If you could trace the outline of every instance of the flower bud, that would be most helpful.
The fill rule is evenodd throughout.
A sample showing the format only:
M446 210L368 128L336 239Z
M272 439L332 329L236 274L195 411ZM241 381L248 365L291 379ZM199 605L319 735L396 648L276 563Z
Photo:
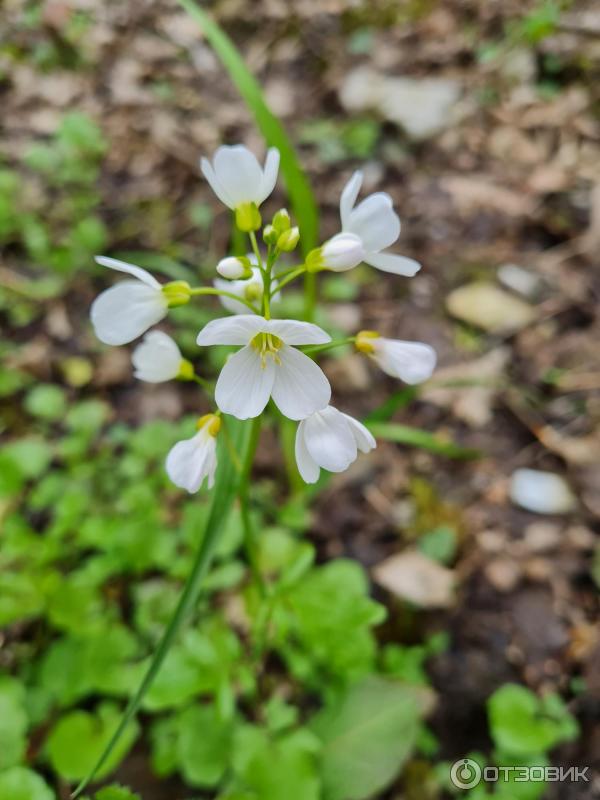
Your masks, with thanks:
M263 241L268 245L276 245L279 235L277 231L273 225L269 224L263 230Z
M245 257L232 257L222 258L217 265L216 270L223 278L230 280L244 279L249 277L252 274L249 259Z
M296 248L300 238L299 227L292 227L280 234L277 240L277 248L282 251L286 252L290 252Z
M256 203L252 202L248 203L244 203L236 207L235 212L235 218L237 227L242 231L247 233L258 230L261 227L262 219Z
M173 281L166 284L162 287L162 291L166 298L169 308L175 307L187 304L189 302L191 295L191 287L187 281L180 280L178 281Z
M273 228L277 231L278 234L282 234L291 228L291 219L287 209L283 208L277 212L273 218L272 223Z
M353 268L360 264L365 255L364 247L361 239L353 233L339 233L331 239L326 242L320 249L320 253L321 269L327 269L338 272L348 270Z

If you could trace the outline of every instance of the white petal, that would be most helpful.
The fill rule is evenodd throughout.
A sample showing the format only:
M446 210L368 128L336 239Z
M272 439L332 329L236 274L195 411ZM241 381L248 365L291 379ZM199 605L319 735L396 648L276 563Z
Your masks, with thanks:
M394 211L391 197L385 193L377 193L369 196L353 209L348 219L348 223L344 227L344 231L353 233L360 237L367 252L377 252L390 246L397 240L400 234L400 219Z
M269 148L264 167L263 174L256 202L258 206L271 194L276 184L280 160L280 154L278 148Z
M234 208L235 205L226 190L221 184L210 161L206 158L202 158L200 163L202 172L211 187L213 191L222 203L230 208Z
M331 341L331 337L317 325L310 323L291 319L289 320L273 320L265 321L266 327L262 329L279 337L285 344L292 345L325 344Z
M334 407L330 406L305 419L304 438L308 452L318 465L332 472L340 472L346 469L357 457L357 445L351 429L344 415Z
M364 259L365 251L362 240L355 234L346 232L342 232L334 236L323 245L321 249L321 254L324 266L330 270L338 272L349 270L357 266Z
M95 259L96 263L114 270L130 274L147 285L156 289L160 289L161 285L149 272L142 268L113 258L98 255Z
M331 387L326 377L318 365L306 355L295 349L284 344L278 353L281 363L276 366L275 373L275 378L272 390L272 397L281 412L290 419L300 420L327 406L331 396Z
M265 319L260 316L246 313L230 317L221 318L210 321L199 333L197 339L197 344L201 346L216 345L247 345L257 333L265 330Z
M365 257L365 262L383 271L408 277L412 277L421 269L421 265L415 260L402 256L390 253L383 252L381 253L368 253Z
M216 438L201 430L193 438L177 442L167 455L166 464L167 473L174 484L185 489L190 493L198 492L204 480L208 476L208 488L211 488L214 482L214 474L216 467Z
M361 452L366 453L375 448L376 446L376 440L368 429L360 422L349 415L343 414L351 429L358 448Z
M372 340L374 351L373 358L385 373L393 377L398 378L409 384L416 384L428 379L431 375L435 367L437 358L433 348L424 343L385 339L381 338Z
M134 374L136 378L148 382L157 383L174 379L179 374L182 358L179 348L172 338L162 331L150 331L144 338L143 342L137 346L132 355L132 360L135 370Z
M122 345L135 339L166 316L168 308L167 301L162 292L139 281L123 281L101 293L92 304L90 315L97 336L102 342L112 345Z
M213 161L213 166L218 182L232 202L234 207L246 202L254 202L259 203L260 192L263 175L262 170L254 154L243 145L223 146L216 151Z
M215 399L218 406L224 413L230 414L242 420L258 416L264 409L267 403L273 387L275 372L275 365L273 359L268 356L265 360L264 366L258 353L251 345L247 345L228 359L221 372L215 388Z
M342 229L345 229L349 220L350 214L356 202L363 180L363 173L359 170L354 172L350 179L345 186L340 197L340 216L342 225Z
M310 484L314 483L318 480L320 472L320 468L309 453L304 440L304 433L305 419L299 423L297 430L295 444L295 456L299 472L304 481Z

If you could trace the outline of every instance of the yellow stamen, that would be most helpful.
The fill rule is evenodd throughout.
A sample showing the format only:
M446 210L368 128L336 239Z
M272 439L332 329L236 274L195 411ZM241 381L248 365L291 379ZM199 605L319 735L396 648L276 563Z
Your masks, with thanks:
M199 418L196 423L196 428L199 430L206 428L207 431L211 436L216 437L220 431L221 425L221 418L215 414L209 413Z
M278 355L278 351L283 345L283 341L275 335L270 333L259 333L252 339L251 344L257 351L260 355L262 368L266 368L266 358L271 356L276 364L281 364L281 360Z

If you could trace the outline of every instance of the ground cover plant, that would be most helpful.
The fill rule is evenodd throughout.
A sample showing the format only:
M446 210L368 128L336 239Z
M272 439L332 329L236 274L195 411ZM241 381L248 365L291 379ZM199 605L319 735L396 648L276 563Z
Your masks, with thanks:
M3 13L11 37L0 49L0 83L7 110L0 157L0 410L0 800L164 800L473 798L592 798L597 691L596 400L594 251L595 113L588 99L595 58L580 17L566 2L491 10L478 3L320 8L305 0L289 16L266 2L249 11L222 1L209 10L184 0L143 9L13 1ZM590 781L518 780L505 769L588 766ZM487 768L501 777L472 786L452 780Z

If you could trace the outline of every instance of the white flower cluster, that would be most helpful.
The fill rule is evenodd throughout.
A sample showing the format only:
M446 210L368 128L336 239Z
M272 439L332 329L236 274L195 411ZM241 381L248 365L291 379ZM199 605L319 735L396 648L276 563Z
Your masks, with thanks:
M356 172L343 190L340 202L341 232L310 253L302 266L275 272L278 256L295 248L301 235L283 208L262 231L267 253L262 255L254 233L263 225L259 207L275 187L280 157L276 149L269 150L263 169L249 150L240 145L219 147L211 163L202 158L201 169L218 198L234 212L237 226L249 235L254 252L246 257L226 257L219 262L213 286L192 289L186 281L175 281L162 285L143 268L110 258L98 256L97 263L133 277L104 291L92 304L91 317L97 337L107 344L120 345L133 341L166 316L169 308L187 303L194 295L217 295L230 316L212 320L197 335L198 346L227 345L239 348L226 362L214 386L215 412L199 418L195 436L177 443L169 452L165 467L174 484L195 493L206 480L211 489L217 465L216 438L221 427L221 414L229 414L243 421L261 415L270 398L285 417L298 422L295 450L299 473L308 484L318 480L321 468L334 472L344 471L359 454L375 448L375 440L364 425L330 405L332 386L314 359L321 346L334 346L328 333L309 321L271 318L271 304L278 301L282 287L303 273L323 270L346 271L363 262L390 273L412 277L421 267L416 261L386 251L400 236L400 223L389 194L374 193L356 205L362 181L361 172ZM436 364L435 350L423 343L387 339L372 331L362 331L352 338L357 350L372 358L386 374L414 385L429 378ZM134 351L132 358L136 378L154 383L175 379L192 380L209 387L208 382L195 374L193 365L183 358L176 343L164 332L152 329ZM298 348L309 345L307 353Z

